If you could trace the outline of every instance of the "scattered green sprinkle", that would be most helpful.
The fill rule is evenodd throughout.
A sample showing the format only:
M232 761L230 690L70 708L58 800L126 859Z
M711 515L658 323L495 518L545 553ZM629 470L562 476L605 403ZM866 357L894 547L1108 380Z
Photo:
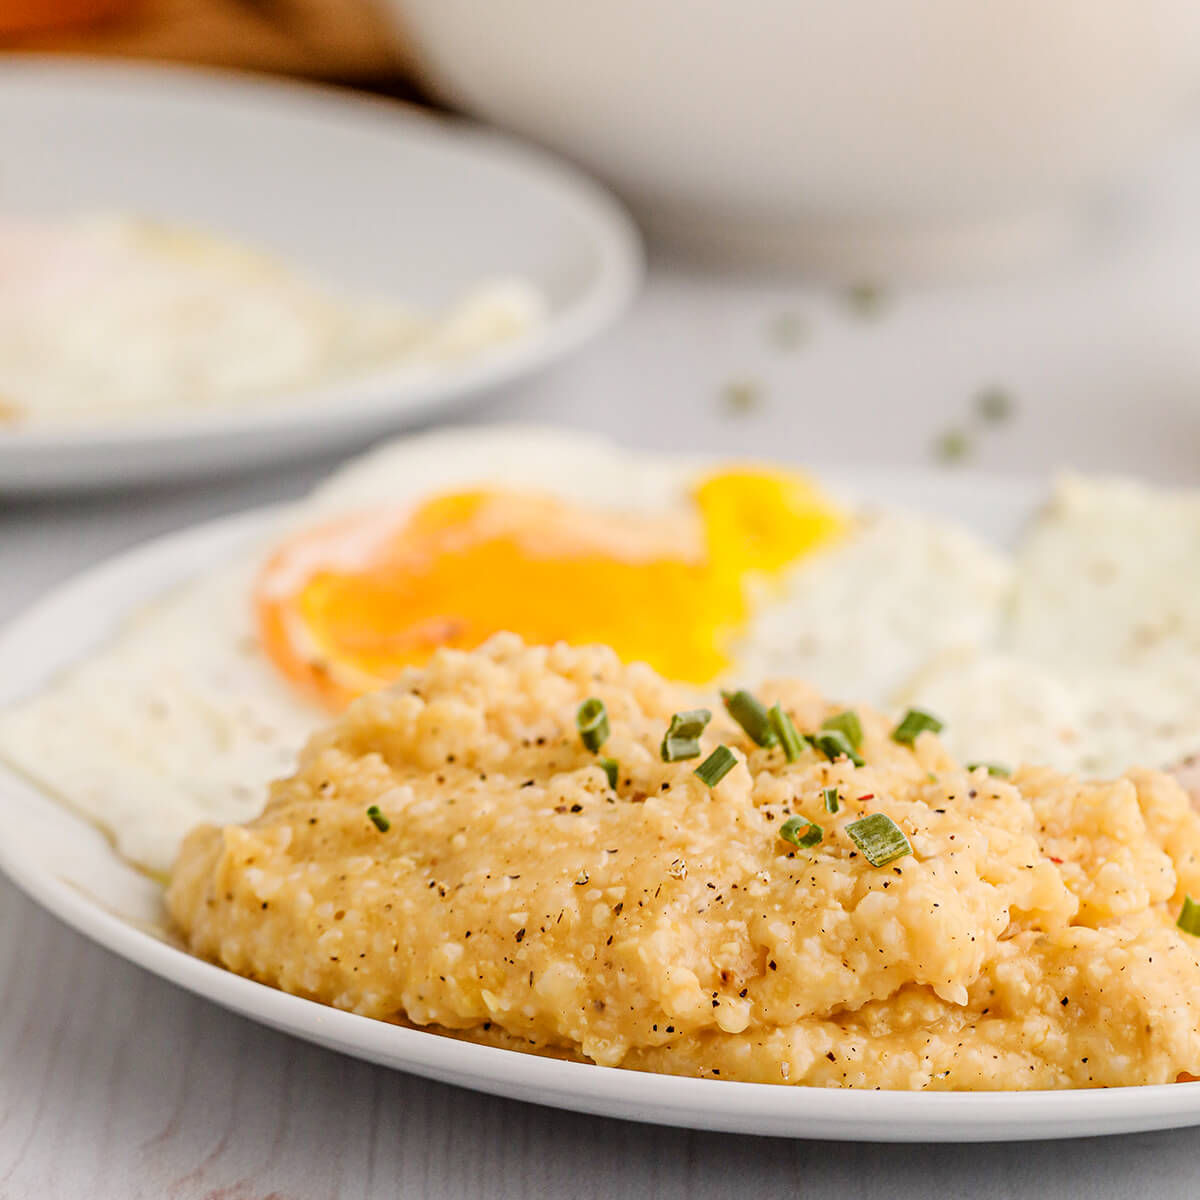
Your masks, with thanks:
M801 848L811 848L822 841L824 833L822 827L801 816L795 816L784 822L779 831L779 837Z
M887 306L888 300L887 292L881 285L866 281L861 281L848 288L845 295L846 301L851 311L861 318L874 319L880 316Z
M777 735L771 724L770 718L767 710L758 699L746 690L738 690L733 692L722 691L721 695L728 713L755 743L761 747L770 747L777 743Z
M839 731L844 734L847 740L855 750L860 749L863 741L863 732L860 720L856 712L852 710L847 710L828 718L821 724L821 729Z
M663 739L660 750L662 761L667 762L679 761L700 756L701 751L699 737L711 719L712 713L705 708L680 712L673 715L668 729Z
M1181 930L1193 936L1200 936L1200 905L1193 900L1190 895L1185 895L1184 903L1176 923Z
M610 788L615 789L617 785L619 770L619 764L616 759L609 757L598 757L596 761L597 765L601 767L605 774Z
M950 464L962 462L970 455L973 449L973 445L969 437L961 428L951 428L938 435L933 444L933 452L936 460L943 463Z
M770 322L767 329L768 340L776 348L782 350L792 350L805 343L810 335L810 327L804 317L794 312L784 312L776 315Z
M1015 403L1011 393L998 386L983 388L976 396L975 407L980 419L989 423L1000 423L1010 419L1014 415Z
M602 700L593 697L585 700L578 708L576 716L576 724L585 748L594 753L599 750L610 734L610 727L605 706Z
M825 810L831 814L837 814L840 808L840 795L837 787L828 787L823 790L823 795Z
M731 381L724 386L721 395L724 407L733 415L748 415L760 407L763 400L763 392L761 386L755 381L746 379Z
M967 765L968 771L974 771L981 768L985 769L990 776L1006 779L1011 776L1011 769L1002 764L987 762L974 762Z
M845 826L846 832L866 859L875 867L883 866L901 857L912 854L912 847L903 831L890 817L882 813L872 813Z
M710 755L694 770L694 774L710 788L714 787L737 765L737 758L729 748L722 744L716 747Z
M385 816L377 805L371 805L367 810L367 816L381 833L386 832L391 828L391 821Z
M808 738L811 745L826 756L831 762L842 756L847 758L857 767L865 766L865 760L851 744L845 733L838 729L820 730Z
M795 762L803 751L805 742L790 717L777 702L768 712L769 720L788 762Z
M920 709L910 708L890 735L896 743L912 745L919 734L926 731L937 733L944 728L943 722L933 715Z

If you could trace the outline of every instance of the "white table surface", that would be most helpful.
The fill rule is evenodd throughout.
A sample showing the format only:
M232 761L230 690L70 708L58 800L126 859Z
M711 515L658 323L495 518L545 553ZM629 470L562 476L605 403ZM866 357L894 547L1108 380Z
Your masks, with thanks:
M0 1199L323 1200L334 1197L712 1197L732 1195L883 1198L938 1196L1181 1197L1194 1191L1200 1134L1192 1131L1022 1146L892 1147L775 1141L661 1129L573 1115L469 1093L352 1061L263 1029L174 989L84 941L0 880ZM1078 259L1003 283L897 292L874 321L855 314L836 293L655 263L647 291L623 324L571 363L492 402L487 412L499 419L553 420L619 433L641 444L769 453L803 461L930 464L932 443L950 426L970 427L973 466L1043 475L1060 465L1131 471L1179 482L1200 482L1200 141L1199 137L1163 157L1127 211ZM322 462L175 491L31 502L0 501L0 618L16 612L50 585L118 549L198 520L300 493L333 464ZM1010 390L1018 405L1014 419L987 430L968 420L974 392L992 383ZM752 412L733 415L719 398L727 381L755 380L762 400ZM783 350L765 332L781 312L802 317L809 334L800 346Z

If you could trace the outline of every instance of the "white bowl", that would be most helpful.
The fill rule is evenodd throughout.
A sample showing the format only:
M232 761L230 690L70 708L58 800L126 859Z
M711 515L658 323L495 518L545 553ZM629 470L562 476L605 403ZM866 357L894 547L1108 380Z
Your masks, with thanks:
M592 0L513 0L493 5L467 0L388 0L431 85L448 100L571 156L622 190L652 230L724 253L773 258L848 274L1007 262L1043 248L1077 226L1080 202L1136 163L1200 84L1200 6L1193 0L750 0Z

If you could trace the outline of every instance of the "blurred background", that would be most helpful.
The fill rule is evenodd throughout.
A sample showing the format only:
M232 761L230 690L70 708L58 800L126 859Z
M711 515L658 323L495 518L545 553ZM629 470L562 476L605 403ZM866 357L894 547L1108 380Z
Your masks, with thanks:
M1188 0L1056 0L1052 3L998 0L982 9L945 0L849 0L836 6L780 0L583 4L531 0L485 5L459 0L0 0L0 32L11 49L150 58L280 73L351 85L472 113L569 157L617 189L652 235L708 259L794 268L839 278L880 271L904 278L1009 269L1037 261L1095 230L1088 222L1149 161L1200 91L1200 8Z
M470 0L0 0L0 46L10 52L196 63L331 83L482 121L567 159L616 192L648 238L651 272L634 308L616 328L557 368L491 400L493 414L626 430L641 443L673 445L684 414L691 443L740 451L787 446L794 457L827 457L853 427L855 460L988 468L1038 476L1064 464L1194 480L1200 448L1200 7L1191 0L999 0L982 7L949 0L846 0L836 5L791 0L474 3Z

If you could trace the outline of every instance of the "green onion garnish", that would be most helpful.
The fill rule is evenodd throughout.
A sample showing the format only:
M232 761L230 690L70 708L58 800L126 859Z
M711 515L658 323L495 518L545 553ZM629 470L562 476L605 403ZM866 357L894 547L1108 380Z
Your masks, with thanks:
M1002 764L981 761L967 764L967 770L971 772L981 768L985 769L990 776L1007 779L1011 776L1011 769Z
M980 419L989 422L1001 422L1011 418L1014 410L1014 400L1009 392L998 386L991 386L980 391L975 398L975 406Z
M1200 936L1200 905L1193 900L1190 895L1185 895L1183 906L1176 923L1178 928L1187 933L1194 936Z
M887 305L887 293L881 285L868 281L861 281L850 286L846 293L846 300L852 311L858 316L869 319L877 317Z
M801 848L810 848L818 844L823 839L823 831L822 827L801 816L796 816L791 818L782 825L779 831L779 836L785 840Z
M795 762L803 751L805 743L790 717L777 702L768 712L771 727L784 751L787 762Z
M587 749L594 753L599 750L610 734L610 727L605 706L602 700L592 697L581 703L576 714L576 723L582 742Z
M852 710L847 710L826 719L821 726L821 730L834 730L843 733L854 750L860 749L863 739L863 732L860 720L856 712Z
M619 770L619 763L615 758L601 756L597 758L596 762L603 770L607 778L610 788L616 789Z
M920 733L927 731L938 733L944 728L943 723L937 717L920 709L910 708L891 734L892 739L898 743L912 745Z
M722 698L729 714L759 747L769 747L776 744L777 736L772 726L767 709L750 693L744 690L739 690L732 692L722 691Z
M391 826L390 820L385 816L377 805L371 805L367 810L367 816L381 833L389 830Z
M828 787L823 790L823 795L825 808L828 813L835 814L840 810L840 799L839 792L837 787Z
M693 772L710 788L714 787L737 765L737 758L729 748L720 744Z
M848 824L844 829L864 856L875 867L883 866L901 857L912 854L912 847L903 831L891 818L882 813L873 813Z
M824 754L831 762L842 756L847 757L857 767L865 766L865 761L850 742L845 733L838 729L820 730L807 738L812 746Z
M784 311L778 314L768 323L767 334L770 341L778 349L793 349L803 344L809 333L808 324L803 316L797 313Z
M672 717L670 724L661 744L661 757L664 762L672 762L697 757L701 752L699 737L711 719L711 712L705 708L675 713Z
M722 389L722 398L726 407L731 413L742 414L751 412L760 406L763 398L761 385L749 378L729 381Z
M933 442L933 454L938 461L949 464L960 462L969 456L973 449L973 444L967 433L959 428L954 427L944 430Z

